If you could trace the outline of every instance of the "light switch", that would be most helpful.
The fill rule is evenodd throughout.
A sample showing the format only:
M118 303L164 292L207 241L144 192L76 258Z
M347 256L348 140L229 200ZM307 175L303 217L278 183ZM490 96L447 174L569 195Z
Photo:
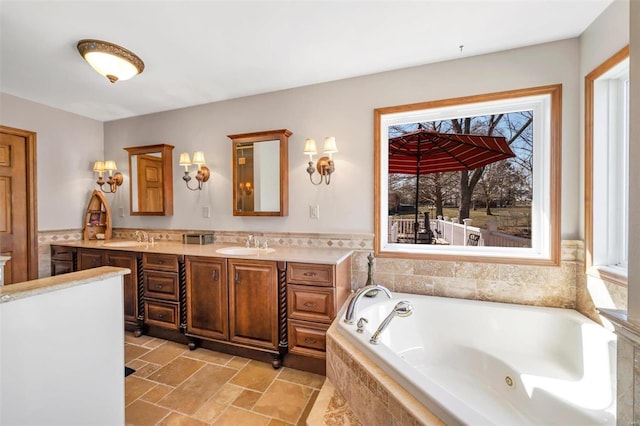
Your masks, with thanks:
M319 205L310 205L309 208L309 214L311 219L319 219Z
M210 218L210 207L207 206L202 208L202 212L203 218Z

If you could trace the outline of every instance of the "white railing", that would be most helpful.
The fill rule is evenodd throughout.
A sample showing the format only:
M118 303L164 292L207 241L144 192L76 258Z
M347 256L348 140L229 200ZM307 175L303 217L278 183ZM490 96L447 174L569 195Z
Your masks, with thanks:
M526 238L511 235L497 231L498 224L494 222L487 222L487 229L471 226L472 219L464 219L462 224L457 223L457 218L450 219L447 217L430 220L430 228L434 235L435 242L440 244L459 245L473 245L499 247L531 247L531 240ZM415 219L402 219L389 217L389 232L388 236L390 244L409 239L414 236ZM424 217L418 218L418 231L424 229ZM473 234L480 236L477 244L468 237Z

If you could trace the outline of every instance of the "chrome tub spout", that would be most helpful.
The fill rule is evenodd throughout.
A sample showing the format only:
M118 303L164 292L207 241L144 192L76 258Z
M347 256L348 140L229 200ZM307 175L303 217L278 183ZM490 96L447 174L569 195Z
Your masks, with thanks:
M379 285L375 284L365 286L359 289L351 299L347 308L345 315L344 322L353 325L357 306L362 298L366 295L373 292L379 293L380 292L384 293L389 299L393 299L391 293L386 287Z

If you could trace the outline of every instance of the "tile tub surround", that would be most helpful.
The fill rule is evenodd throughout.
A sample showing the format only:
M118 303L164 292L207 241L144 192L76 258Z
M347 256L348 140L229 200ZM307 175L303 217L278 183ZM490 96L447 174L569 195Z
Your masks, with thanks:
M125 417L127 425L179 424L184 425L262 425L266 426L304 425L326 377L285 367L275 370L268 364L201 348L191 351L184 345L148 336L135 337L130 333L125 333L125 364L137 371L125 378Z
M385 372L339 333L334 323L327 332L327 379L338 389L350 408L361 423L367 425L381 424L397 426L428 425L443 425L445 424L427 409L416 399Z
M617 425L640 425L640 323L631 321L627 318L626 311L619 310L601 309L601 314L613 324L617 337L617 363L616 367L617 381Z
M584 246L581 240L564 240L561 247L561 265L548 267L471 262L430 261L407 259L375 258L374 278L377 283L387 286L391 291L420 294L542 306L570 308L575 309L595 321L600 321L584 272ZM252 232L236 231L143 229L157 241L182 241L182 234L192 232L213 232L215 243L244 245L248 235L253 235L262 240L266 239L271 247L354 249L351 287L356 290L367 282L367 255L373 251L373 234L341 234ZM40 277L50 276L50 243L79 240L83 233L79 230L45 231L39 233ZM607 285L606 290L612 296L616 308L626 308L626 288L614 285ZM117 228L112 231L115 239L135 240L135 229Z

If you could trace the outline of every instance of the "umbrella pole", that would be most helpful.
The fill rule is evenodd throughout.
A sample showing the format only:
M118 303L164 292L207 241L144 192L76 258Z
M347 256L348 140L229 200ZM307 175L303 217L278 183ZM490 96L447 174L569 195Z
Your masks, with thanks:
M416 168L418 169L416 175L417 175L416 184L415 204L414 227L414 244L417 244L418 236L418 228L419 224L418 221L419 191L419 166ZM418 165L419 163L420 157L418 157Z

